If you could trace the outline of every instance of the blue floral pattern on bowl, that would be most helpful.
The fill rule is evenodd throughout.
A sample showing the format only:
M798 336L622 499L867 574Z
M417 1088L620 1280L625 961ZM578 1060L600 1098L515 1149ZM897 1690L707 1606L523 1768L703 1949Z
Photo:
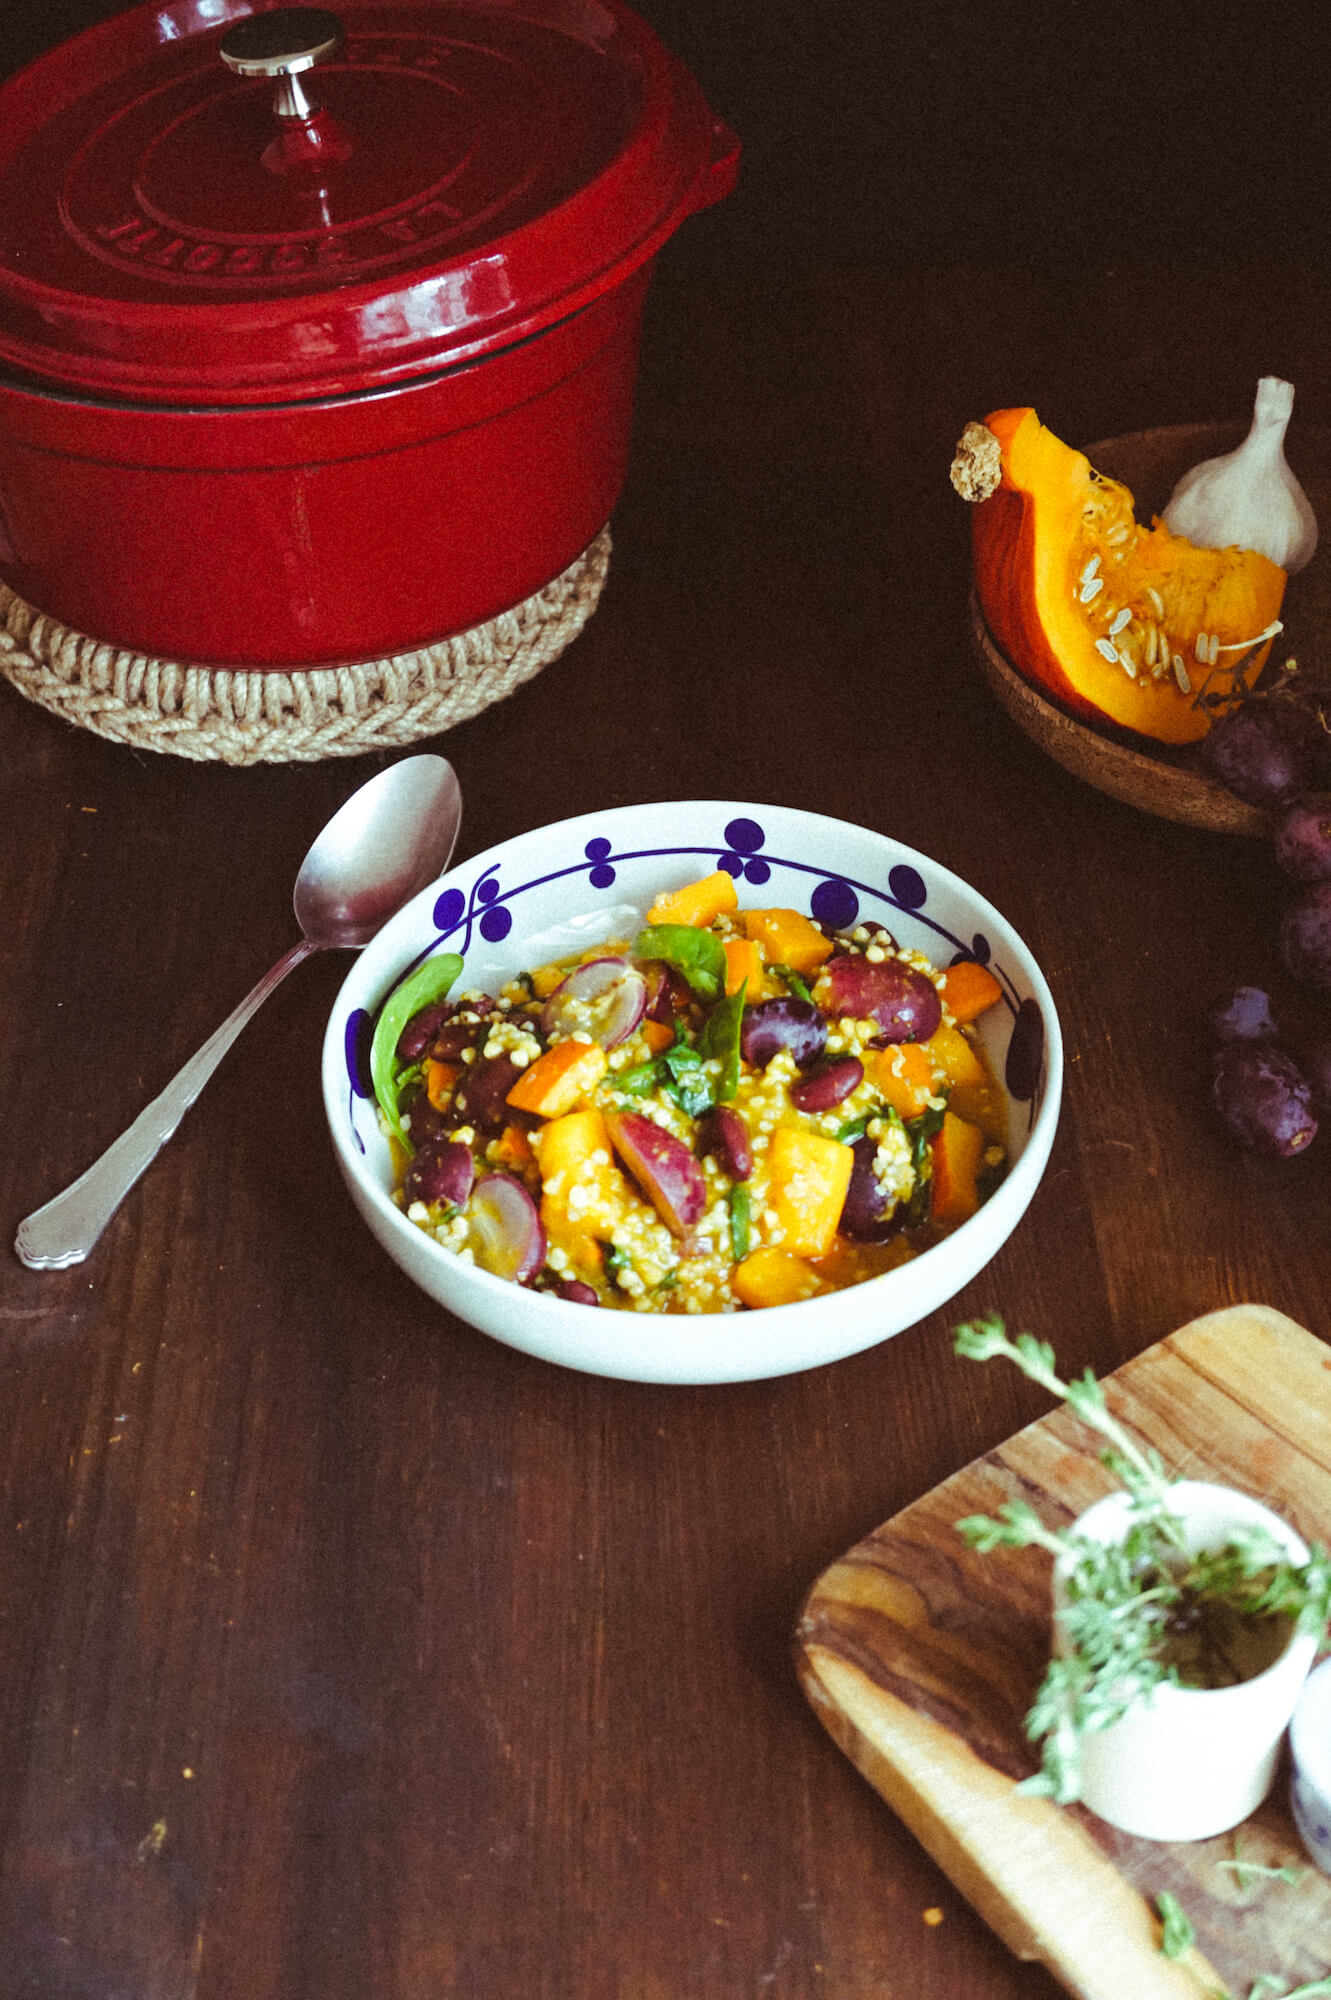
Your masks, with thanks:
M620 871L627 862L688 860L698 875L723 870L754 889L767 890L777 880L793 900L799 887L807 891L807 911L827 930L851 930L860 920L878 921L888 913L908 916L926 928L938 942L929 954L941 965L969 959L986 965L998 980L1014 1023L1005 1062L1004 1082L1011 1097L1026 1108L1028 1129L1039 1111L1043 1072L1044 1020L1037 1002L1021 998L1013 980L994 956L990 941L981 931L963 939L929 913L929 887L916 867L901 861L890 867L885 888L799 859L766 853L767 832L757 819L736 816L726 823L719 844L675 844L617 850L612 839L597 833L586 839L580 860L506 886L499 862L484 867L465 888L454 882L440 892L432 913L436 936L402 971L402 977L443 946L466 958L477 936L490 946L502 945L514 928L516 908L524 897L555 882L585 875L588 890L587 909L617 886ZM346 1023L346 1059L351 1090L364 1100L371 1098L368 1055L373 1022L359 1010Z

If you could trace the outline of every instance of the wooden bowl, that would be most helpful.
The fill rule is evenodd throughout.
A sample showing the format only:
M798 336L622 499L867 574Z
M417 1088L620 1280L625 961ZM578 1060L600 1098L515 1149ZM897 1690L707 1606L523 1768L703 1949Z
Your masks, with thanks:
M1078 719L1028 681L997 646L971 593L972 642L986 683L1017 726L1059 765L1100 791L1149 814L1206 830L1261 838L1270 833L1273 815L1242 802L1199 769L1195 745L1175 750L1106 724L1101 728ZM1133 495L1139 520L1148 520L1163 509L1178 478L1192 466L1235 448L1246 433L1247 424L1177 426L1144 431L1091 444L1086 453L1094 467L1127 485ZM1301 644L1310 656L1331 614L1331 559L1320 546L1309 566L1289 583L1282 612L1285 627L1272 650L1272 665L1298 655ZM1318 430L1290 436L1286 454L1331 540L1331 432Z

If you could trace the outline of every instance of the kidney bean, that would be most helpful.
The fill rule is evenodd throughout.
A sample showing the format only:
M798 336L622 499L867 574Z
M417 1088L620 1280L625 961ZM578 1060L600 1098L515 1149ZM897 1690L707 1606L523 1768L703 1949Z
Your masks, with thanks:
M510 1111L505 1099L522 1073L508 1052L491 1057L481 1057L467 1067L455 1090L454 1111L466 1122L483 1131L498 1132L510 1121Z
M863 1064L853 1056L832 1057L817 1065L791 1087L789 1095L792 1104L801 1111L815 1113L831 1110L853 1092L863 1080L864 1072Z
M474 1181L474 1165L470 1149L460 1142L433 1138L417 1150L405 1169L403 1180L404 1191L408 1199L461 1207L467 1203Z
M709 1115L703 1130L703 1151L713 1153L723 1171L733 1180L744 1181L750 1178L753 1168L753 1153L749 1132L744 1120L733 1107L724 1105L715 1108Z

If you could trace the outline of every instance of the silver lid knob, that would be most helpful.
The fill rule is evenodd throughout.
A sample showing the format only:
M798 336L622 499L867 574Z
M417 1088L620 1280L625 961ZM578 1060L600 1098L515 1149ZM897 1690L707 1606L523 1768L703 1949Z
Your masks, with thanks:
M246 77L272 77L278 84L274 107L280 117L308 120L318 111L318 103L300 81L302 74L337 55L343 46L344 30L340 18L325 9L293 7L248 16L228 29L220 44L221 59L233 72Z

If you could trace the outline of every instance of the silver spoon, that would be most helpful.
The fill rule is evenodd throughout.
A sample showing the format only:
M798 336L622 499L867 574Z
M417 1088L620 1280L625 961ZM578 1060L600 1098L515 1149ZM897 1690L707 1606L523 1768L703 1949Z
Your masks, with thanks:
M33 1269L61 1268L84 1260L134 1184L165 1145L246 1023L288 972L318 949L363 947L411 897L443 873L452 854L461 819L461 792L451 764L436 755L417 755L395 763L365 784L338 810L309 849L296 880L292 903L303 935L117 1140L72 1185L20 1222L14 1244L21 1262Z

